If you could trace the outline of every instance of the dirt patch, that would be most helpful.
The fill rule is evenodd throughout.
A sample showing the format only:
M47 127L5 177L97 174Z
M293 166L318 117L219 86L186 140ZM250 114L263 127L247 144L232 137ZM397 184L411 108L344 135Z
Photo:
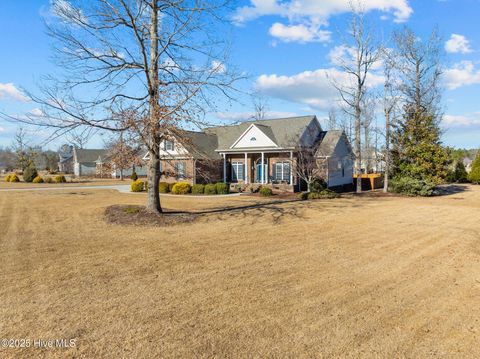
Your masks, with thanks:
M132 205L114 205L106 208L105 213L105 218L107 222L115 224L126 225L130 225L153 226L157 227L172 226L180 224L193 222L198 216L197 214L182 212L166 212L159 214L148 212L144 206Z

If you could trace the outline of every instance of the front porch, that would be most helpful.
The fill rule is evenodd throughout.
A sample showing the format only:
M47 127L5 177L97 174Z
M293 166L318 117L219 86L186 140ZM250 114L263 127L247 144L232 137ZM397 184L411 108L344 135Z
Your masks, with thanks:
M265 151L259 152L250 151L246 152L222 152L221 155L223 159L223 178L224 182L235 183L247 185L258 185L267 186L280 191L284 191L293 192L298 184L298 180L294 172L295 161L293 151L281 151L269 152Z

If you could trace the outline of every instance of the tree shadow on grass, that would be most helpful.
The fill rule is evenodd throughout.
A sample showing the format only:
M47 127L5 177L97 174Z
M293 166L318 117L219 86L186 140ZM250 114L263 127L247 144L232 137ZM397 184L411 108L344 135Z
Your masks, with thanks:
M466 192L470 190L468 186L469 185L459 184L450 184L446 185L441 185L436 188L434 196L448 196Z

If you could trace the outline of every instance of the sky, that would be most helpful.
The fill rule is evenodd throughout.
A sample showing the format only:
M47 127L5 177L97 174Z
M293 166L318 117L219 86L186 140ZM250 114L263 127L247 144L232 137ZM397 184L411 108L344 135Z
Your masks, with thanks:
M231 64L249 76L239 87L260 94L268 101L268 117L282 117L316 114L322 124L338 95L330 80L342 76L337 67L339 57L346 53L342 45L349 16L349 0L239 0L229 15L231 22ZM388 44L391 32L408 25L420 38L426 38L436 26L441 36L444 54L443 101L444 120L442 124L444 145L462 148L480 148L480 33L478 29L479 0L363 0L363 6L367 13L366 19L378 39ZM0 0L0 112L19 116L39 109L24 95L28 91L34 91L42 84L42 76L61 71L52 60L52 40L46 35L43 18L49 14L50 0ZM247 118L252 115L253 104L249 95L238 96L238 102L228 103L219 99L220 107L208 116L211 123L223 123ZM0 146L10 145L19 125L0 119ZM31 142L41 145L48 134L47 130L30 128L27 133ZM103 139L96 135L86 146L92 148L102 146ZM58 148L63 139L44 145L53 149ZM378 122L384 120L379 113Z

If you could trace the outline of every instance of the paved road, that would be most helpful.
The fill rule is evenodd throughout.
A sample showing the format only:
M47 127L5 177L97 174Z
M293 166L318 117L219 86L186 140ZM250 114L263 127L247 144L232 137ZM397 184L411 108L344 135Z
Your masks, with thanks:
M37 191L60 190L84 190L107 189L111 189L116 190L122 193L135 194L142 194L142 192L131 192L130 185L96 185L92 186L69 186L41 187L19 188L6 188L0 189L0 192L30 191ZM189 197L190 198L194 197L197 198L211 198L214 196L197 196L185 195L187 196L168 194L161 194L161 196ZM239 196L239 193L232 193L234 194L222 195L216 195L213 197L217 198L235 196Z

